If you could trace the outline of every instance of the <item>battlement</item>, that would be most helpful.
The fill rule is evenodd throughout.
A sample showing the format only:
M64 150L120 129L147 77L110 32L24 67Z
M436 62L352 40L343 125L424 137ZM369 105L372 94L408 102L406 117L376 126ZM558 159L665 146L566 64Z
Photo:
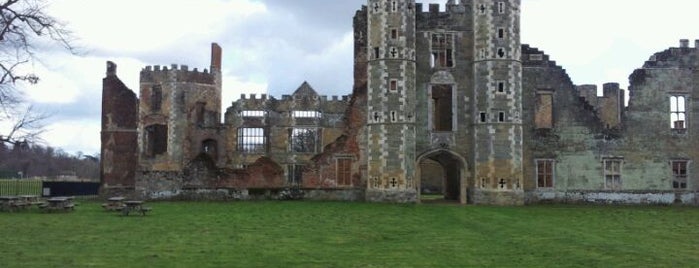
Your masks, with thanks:
M251 100L278 100L272 96L265 94L241 94L239 99L244 101ZM331 96L323 95L319 97L322 102L343 102L345 103L350 101L351 95L342 95L344 96L333 95ZM293 101L294 99L292 95L282 95L281 101Z
M434 14L447 13L454 12L461 13L465 12L465 0L448 0L446 4L442 5L437 3L431 3L427 5L427 10L424 9L425 5L422 3L415 3L415 10L419 12L426 13Z
M215 74L210 73L208 69L204 69L201 72L198 68L190 69L188 65L171 64L169 67L160 65L148 66L142 69L140 74L141 82L150 82L154 83L166 81L172 81L173 78L176 82L186 82L206 84L215 84Z

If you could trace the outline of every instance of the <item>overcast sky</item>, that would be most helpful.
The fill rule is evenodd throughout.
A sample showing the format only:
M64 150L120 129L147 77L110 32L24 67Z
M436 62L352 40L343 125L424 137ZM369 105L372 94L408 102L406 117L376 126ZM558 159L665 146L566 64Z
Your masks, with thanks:
M66 23L79 39L77 43L83 53L78 56L55 50L40 53L41 60L30 67L42 78L38 85L27 88L27 96L41 110L52 115L48 126L49 132L43 137L48 145L73 153L81 151L87 154L98 154L100 144L101 80L104 76L106 60L117 62L119 77L131 88L137 90L140 69L148 65L186 64L193 68L209 68L210 42L218 42L224 50L223 109L243 93L267 93L277 97L293 92L303 81L307 81L322 95L350 94L352 85L352 17L366 0L64 0L52 0L48 12ZM621 83L623 88L628 88L628 76L655 52L678 46L680 39L699 39L699 24L695 21L699 0L640 1L636 0L522 0L522 42L542 49L567 70L575 84L599 84L612 81ZM429 0L422 3L445 3L447 0Z

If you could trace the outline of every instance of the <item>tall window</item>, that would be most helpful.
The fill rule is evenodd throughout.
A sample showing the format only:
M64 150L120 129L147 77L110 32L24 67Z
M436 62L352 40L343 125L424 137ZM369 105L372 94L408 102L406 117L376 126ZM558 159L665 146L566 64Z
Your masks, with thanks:
M162 102L162 88L160 85L156 85L151 88L150 103L152 113L153 112L158 112L161 110Z
M314 153L317 151L318 135L318 129L314 128L294 128L290 130L290 151L298 153Z
M621 190L622 186L622 164L623 160L618 158L608 158L603 160L604 167L605 189L612 190Z
M555 164L554 160L548 159L543 159L539 160L536 160L537 186L539 188L553 188L554 178L554 164Z
M687 129L686 110L686 96L670 96L670 103L671 107L670 108L671 128L674 130L683 131Z
M302 165L295 165L291 164L293 165L288 165L287 182L290 184L298 185L302 183L302 173L303 175L304 166Z
M673 180L673 189L687 189L687 182L688 172L687 174L688 161L684 160L676 160L672 162Z
M239 128L237 141L238 141L237 147L237 151L241 152L252 153L265 153L267 146L267 140L264 128Z
M351 169L352 159L348 158L338 158L337 161L337 167L336 171L337 171L336 175L337 185L343 186L347 186L351 185Z
M436 34L432 34L432 38L431 42L432 46L432 60L431 67L454 67L453 54L453 34L438 34L434 33Z
M449 85L432 85L432 102L433 106L432 108L433 116L432 114L433 130L436 131L442 131L444 132L453 131L453 127L452 94L452 87Z
M551 129L553 126L553 92L549 91L540 91L536 94L535 117L535 125L537 129Z

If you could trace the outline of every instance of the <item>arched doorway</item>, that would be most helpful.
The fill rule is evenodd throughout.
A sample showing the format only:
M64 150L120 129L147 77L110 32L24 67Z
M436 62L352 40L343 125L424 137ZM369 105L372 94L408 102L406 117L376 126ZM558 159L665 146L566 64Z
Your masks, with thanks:
M467 172L468 168L465 159L452 151L441 149L422 154L417 160L417 174L418 181L417 185L420 196L420 202L438 201L457 202L462 204L466 204L466 198Z

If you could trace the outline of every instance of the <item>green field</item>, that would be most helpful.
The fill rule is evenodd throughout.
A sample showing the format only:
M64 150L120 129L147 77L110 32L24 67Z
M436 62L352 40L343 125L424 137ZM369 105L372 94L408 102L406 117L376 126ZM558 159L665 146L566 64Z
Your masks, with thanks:
M149 203L153 210L151 215L122 217L112 212L104 212L97 202L81 201L75 212L46 214L34 210L16 213L0 213L0 266L5 267L416 267L513 266L536 267L568 266L587 267L699 267L699 209L683 207L599 207L587 206L467 207L445 204L405 205L350 203L292 202L181 203Z

